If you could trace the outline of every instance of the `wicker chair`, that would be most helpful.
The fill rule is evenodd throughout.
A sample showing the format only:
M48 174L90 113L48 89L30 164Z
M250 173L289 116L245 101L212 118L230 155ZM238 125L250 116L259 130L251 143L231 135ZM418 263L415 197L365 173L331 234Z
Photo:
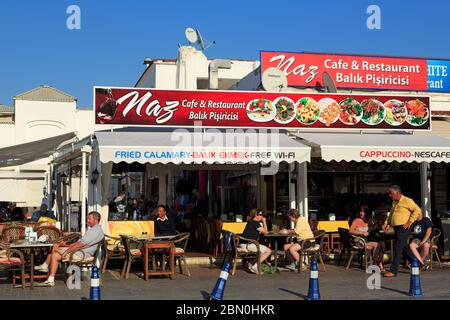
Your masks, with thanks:
M342 228L338 228L339 233L342 243L342 250L338 261L338 265L340 265L343 254L346 252L350 255L347 263L346 270L350 268L354 255L357 254L359 258L361 269L363 266L363 256L365 263L365 270L372 262L372 249L367 249L366 240L360 237L353 235L346 229Z
M179 234L173 241L175 245L175 262L177 262L177 260L179 264L180 274L184 274L182 266L182 262L183 263L186 270L186 275L190 277L191 276L187 263L185 256L185 254L188 242L190 235L191 234L187 232L185 233Z
M234 275L236 270L237 262L237 258L242 258L243 266L246 259L256 259L257 267L258 271L257 274L262 276L262 272L260 260L261 253L260 246L259 242L254 240L250 239L232 233L232 240L233 238L232 245L233 247L231 251L233 255L232 259L233 263L232 275ZM257 251L255 252L251 252L246 249L241 247L240 244L243 241L249 244L255 244Z
M141 249L142 243L138 241L133 237L126 236L124 235L120 235L124 248L124 252L126 257L124 267L122 271L121 277L128 279L132 263L138 261L143 263L143 254Z
M436 258L439 264L439 267L442 268L441 262L439 256L438 248L438 244L439 238L441 234L441 230L437 229L438 228L433 228L431 236L431 241L429 257L430 257L430 270L432 270L433 264L433 257L436 256Z
M38 237L44 235L48 236L49 241L53 243L58 242L61 238L61 232L58 228L50 226L40 226L37 230Z
M0 239L4 242L10 243L15 240L25 239L25 227L21 226L10 226L3 229L2 234L2 239Z
M299 255L298 271L299 273L302 271L303 257L312 257L316 259L318 258L321 265L322 265L323 271L325 271L325 265L322 258L323 253L322 252L322 248L324 237L327 233L323 230L317 230L313 232L313 238L305 239L300 242L300 250L298 251ZM311 244L308 248L304 248L307 243Z
M15 272L20 270L21 276L21 282L22 288L25 288L25 261L23 253L21 251L14 249L10 249L8 243L0 242L0 270L8 270L12 272L13 286L16 286L16 281Z
M91 245L90 246L86 246L76 251L73 251L69 253L69 255L64 258L62 261L68 265L76 265L80 267L81 268L92 268L97 262L100 256L100 252L102 248L104 242L103 239L99 242ZM87 249L95 246L96 250L93 256L87 257L86 257L84 252L81 250ZM79 256L77 253L81 253L81 259Z
M107 235L105 235L103 247L106 248L104 252L104 256L102 260L102 264L100 269L103 274L106 270L107 264L109 260L123 260L124 262L121 274L124 274L127 263L125 249L121 242L121 239L118 237L114 237Z

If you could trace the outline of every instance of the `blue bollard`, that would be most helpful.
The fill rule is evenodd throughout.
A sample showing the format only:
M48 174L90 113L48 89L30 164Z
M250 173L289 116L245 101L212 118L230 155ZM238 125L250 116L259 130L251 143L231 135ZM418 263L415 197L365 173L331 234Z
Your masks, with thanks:
M422 297L423 295L421 287L419 269L419 265L418 260L414 257L411 262L411 269L410 284L409 295L415 297Z
M308 293L307 300L319 300L321 299L319 289L318 268L317 262L314 258L311 263L310 270L310 275L309 288Z
M91 272L91 276L90 295L90 300L101 300L100 285L100 280L98 267L94 265L92 268Z
M223 300L223 296L226 283L229 273L231 266L230 262L226 260L223 267L218 280L210 296L211 301L212 300Z

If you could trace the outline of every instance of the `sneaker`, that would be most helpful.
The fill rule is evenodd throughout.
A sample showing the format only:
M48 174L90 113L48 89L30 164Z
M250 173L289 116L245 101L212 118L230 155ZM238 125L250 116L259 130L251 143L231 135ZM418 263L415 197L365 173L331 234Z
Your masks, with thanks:
M48 267L45 267L41 265L37 265L39 266L35 266L34 269L36 271L42 272L44 273L48 273L49 271Z
M45 287L54 287L55 285L55 281L48 281L48 278L47 280L43 282L38 284L38 286Z
M258 271L257 266L253 267L252 265L249 269L249 271L255 274L258 274Z
M298 266L297 265L295 262L293 262L285 267L287 268L285 269L288 269L292 271L297 271Z

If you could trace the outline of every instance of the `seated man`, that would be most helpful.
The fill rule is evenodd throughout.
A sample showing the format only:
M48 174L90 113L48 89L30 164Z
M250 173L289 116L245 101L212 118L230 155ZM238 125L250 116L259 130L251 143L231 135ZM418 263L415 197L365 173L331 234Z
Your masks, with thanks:
M48 279L42 283L42 286L55 286L55 277L58 267L59 262L68 258L70 253L75 251L74 258L81 260L94 256L98 246L94 246L102 241L104 234L100 224L101 217L98 212L89 212L87 222L90 228L86 231L85 235L77 242L67 247L60 247L60 243L53 246L52 253L48 255L46 261L41 265L35 266L35 270L48 273L50 265L50 271Z
M157 211L158 217L156 218L155 225L155 236L165 236L176 235L177 233L173 220L167 216L167 214L166 209L164 205L160 205L157 207Z
M39 222L39 220L44 221L47 217L47 219L51 219L56 221L56 218L52 212L48 211L48 207L47 204L43 203L38 211L34 212L31 219L34 222Z
M412 240L409 245L412 252L419 262L423 265L425 264L425 261L428 257L430 249L431 243L430 237L432 232L433 223L428 217L424 217L422 213L421 213L418 218L411 226L411 230ZM429 265L424 266L424 270L428 270ZM419 253L418 249L421 248L420 253Z

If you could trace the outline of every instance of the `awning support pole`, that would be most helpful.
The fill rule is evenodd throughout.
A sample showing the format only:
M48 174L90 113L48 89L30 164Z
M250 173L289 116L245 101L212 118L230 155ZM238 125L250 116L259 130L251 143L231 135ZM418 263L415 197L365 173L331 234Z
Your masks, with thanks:
M431 187L430 176L429 178L428 174L430 171L430 164L425 162L421 162L423 163L420 163L420 180L421 190L422 210L425 217L431 218Z
M86 220L86 170L86 160L87 162L86 155L86 151L82 151L82 170L80 180L81 178L81 229L83 236L85 232Z
M304 162L303 163L299 163L297 167L297 201L299 213L305 217L307 220L308 218L308 200L307 177L307 164L308 163Z
M289 184L289 203L290 209L294 209L297 207L296 200L296 196L295 189L296 185L295 181L297 177L296 176L295 167L295 163L289 163L288 170L289 170L288 174Z

